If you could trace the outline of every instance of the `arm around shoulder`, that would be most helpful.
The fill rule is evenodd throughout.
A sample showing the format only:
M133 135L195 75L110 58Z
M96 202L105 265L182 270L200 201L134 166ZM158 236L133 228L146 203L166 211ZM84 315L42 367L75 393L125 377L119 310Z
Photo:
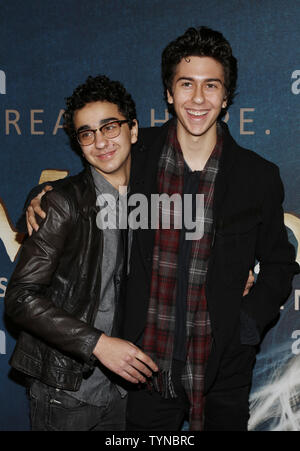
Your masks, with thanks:
M40 196L43 191L47 186L55 189L57 187L61 184L62 180L56 180L58 181L46 182L38 185L33 188L32 189L29 193L25 201L23 208L22 214L18 220L16 226L18 232L23 233L27 233L26 217L26 213L28 208L30 204L36 197Z

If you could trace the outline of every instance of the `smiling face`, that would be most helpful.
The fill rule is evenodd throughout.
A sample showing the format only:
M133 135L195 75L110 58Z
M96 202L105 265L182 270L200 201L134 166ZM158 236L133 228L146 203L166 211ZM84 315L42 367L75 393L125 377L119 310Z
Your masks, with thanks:
M214 142L217 136L216 125L217 120L222 108L226 108L226 92L224 84L224 71L222 65L217 61L210 57L188 56L190 57L183 58L177 66L172 84L172 93L167 91L168 103L173 104L177 119L177 133L179 141L184 140L198 140L204 138L209 141Z
M114 186L117 187L128 182L130 170L130 155L131 145L137 141L138 127L136 120L130 130L128 123L122 124L120 134L117 138L109 139L105 138L101 132L97 129L94 143L86 146L80 146L86 160ZM94 130L109 122L116 120L123 120L127 119L119 112L117 105L109 102L96 101L87 104L82 108L75 111L73 121L76 132L89 129Z

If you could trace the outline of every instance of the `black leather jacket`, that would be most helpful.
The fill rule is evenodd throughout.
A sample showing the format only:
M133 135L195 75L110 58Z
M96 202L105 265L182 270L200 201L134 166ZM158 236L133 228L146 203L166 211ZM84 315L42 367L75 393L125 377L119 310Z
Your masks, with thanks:
M97 208L95 191L91 173L89 167L79 174L64 180L55 189L43 196L42 207L47 214L46 219L42 221L39 231L25 241L18 263L7 288L5 300L6 312L22 330L11 360L11 365L18 370L47 384L61 389L78 390L81 382L84 371L93 367L94 360L92 352L101 334L93 325L100 298L103 239L102 231L96 225Z

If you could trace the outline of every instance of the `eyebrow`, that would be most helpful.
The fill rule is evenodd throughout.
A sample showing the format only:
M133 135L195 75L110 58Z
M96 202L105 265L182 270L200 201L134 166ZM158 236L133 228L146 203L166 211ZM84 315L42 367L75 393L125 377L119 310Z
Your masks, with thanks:
M218 82L223 85L224 84L222 80L218 78L208 78L203 80L205 82ZM176 84L178 81L185 80L192 81L196 80L192 77L184 77L184 76L179 78L176 80Z
M120 118L112 117L108 118L106 118L99 121L99 126L101 126L111 122L121 120ZM91 126L87 125L83 125L77 129L77 133L84 130L90 130L92 129Z

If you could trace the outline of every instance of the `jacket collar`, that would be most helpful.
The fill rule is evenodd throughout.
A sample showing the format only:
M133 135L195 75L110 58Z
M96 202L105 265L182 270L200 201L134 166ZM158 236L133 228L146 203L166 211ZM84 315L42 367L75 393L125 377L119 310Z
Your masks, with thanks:
M134 147L132 153L132 157L131 179L130 181L132 192L137 192L149 195L152 193L157 193L157 180L158 164L161 153L167 137L169 126L171 119L162 126L143 129L140 130L140 137L138 142ZM229 131L227 124L220 120L219 124L222 130L223 138L223 146L219 169L215 183L214 206L213 208L214 220L216 226L220 218L221 208L226 194L232 168L238 156L238 152L239 146L232 137Z
M141 183L141 182L147 186L153 185L153 181L157 172L159 159L166 140L170 123L175 119L171 119L162 126L160 127L145 128L140 129L140 135L138 143L133 148L132 155L133 153L131 176L131 184L135 185ZM236 149L239 147L230 134L227 124L220 120L219 124L222 130L223 136L223 149L220 164L220 173L222 173L222 178L228 176L236 155ZM145 161L147 161L147 166L145 166Z

